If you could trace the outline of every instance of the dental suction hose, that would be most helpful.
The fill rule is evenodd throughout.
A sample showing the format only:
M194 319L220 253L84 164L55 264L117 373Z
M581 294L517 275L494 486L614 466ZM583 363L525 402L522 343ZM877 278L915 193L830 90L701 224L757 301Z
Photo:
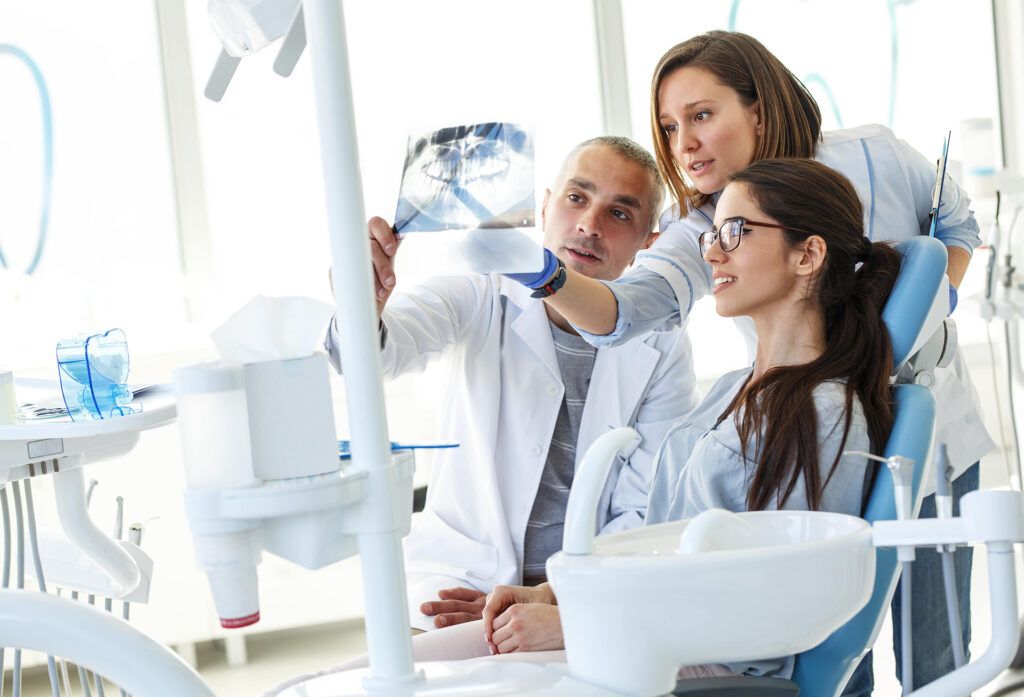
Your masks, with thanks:
M941 557L942 571L947 609L948 620L955 668L961 667L966 662L958 603L958 591L956 585L954 562L955 545L939 545L937 551ZM939 444L935 462L936 492L935 496L936 508L936 517L940 519L949 519L953 517L952 477L953 471L948 455L947 444Z
M912 564L916 557L914 546L902 546L897 548L897 556L902 570L900 587L901 599L901 643L902 647L901 680L904 695L908 695L913 688L913 651L911 610L912 606ZM891 472L895 491L895 501L898 520L911 520L914 516L913 477L914 461L895 455L887 460L887 465Z
M69 540L97 563L109 576L118 589L120 596L128 595L140 585L142 578L138 565L126 550L100 530L92 521L87 512L84 475L81 467L52 473L53 486L59 521Z
M911 694L913 682L912 641L911 594L911 585L912 563L916 557L914 545L897 545L897 558L901 568L900 588L901 600L901 642L902 650L901 673L902 695ZM913 486L914 460L897 455L887 458L883 458L867 452L859 451L845 451L843 455L856 455L885 464L890 471L892 478L897 521L906 521L915 518Z
M0 644L62 656L101 675L116 677L117 682L131 694L155 697L216 697L196 672L175 654L121 620L93 608L50 595L31 591L0 590Z
M586 555L592 552L596 526L597 506L612 464L617 456L628 458L640 443L640 436L632 428L622 427L601 435L588 449L574 478L566 511L563 541L563 553L575 555Z

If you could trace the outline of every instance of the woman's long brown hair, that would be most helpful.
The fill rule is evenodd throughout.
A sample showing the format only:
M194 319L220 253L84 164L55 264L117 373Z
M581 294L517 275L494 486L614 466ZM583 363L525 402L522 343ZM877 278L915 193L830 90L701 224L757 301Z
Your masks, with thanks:
M712 31L689 39L671 48L663 55L654 71L651 88L651 128L658 166L680 210L680 215L685 215L688 207L698 208L708 201L710 197L687 184L679 165L673 158L660 123L659 90L664 79L682 67L696 67L708 72L720 83L735 90L744 106L755 104L763 128L753 160L793 157L813 158L821 131L821 114L816 101L800 80L773 54L753 37L739 32Z
M786 228L782 233L790 245L797 245L815 234L826 242L826 257L809 293L807 311L824 312L827 345L821 356L808 364L774 367L738 393L721 418L732 415L737 425L745 459L751 442L757 461L747 498L748 510L760 510L772 505L783 507L803 475L806 497L813 511L819 508L823 490L840 462L851 425L855 396L863 407L873 453L885 445L894 419L890 381L893 348L881 312L900 270L901 256L889 245L869 242L864 236L862 206L855 189L843 175L811 159L760 160L732 176L732 182L743 183L760 210ZM819 424L813 396L816 388L826 381L845 381L845 416L840 447L824 478L820 466Z

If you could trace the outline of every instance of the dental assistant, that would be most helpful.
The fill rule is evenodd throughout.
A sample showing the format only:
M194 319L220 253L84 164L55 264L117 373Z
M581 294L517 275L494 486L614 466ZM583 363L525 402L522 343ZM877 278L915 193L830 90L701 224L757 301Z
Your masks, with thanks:
M597 522L602 534L643 525L653 470L653 456L667 429L697 402L689 341L681 330L650 334L621 346L593 349L552 309L532 299L530 289L497 274L437 278L388 300L395 283L389 260L399 246L388 224L376 218L369 224L382 326L382 365L387 379L421 370L444 355L452 359L452 380L442 402L442 436L460 442L460 448L442 451L432 467L426 506L404 544L410 608L414 629L427 630L479 619L486 595L495 585L543 583L547 557L561 549L563 517L575 468L592 441L612 427L631 426L642 435L642 443L629 459L617 462L603 493ZM568 266L583 275L609 280L620 276L638 252L650 245L664 190L652 155L626 138L602 137L581 143L567 157L542 207L545 245L569 256ZM333 322L328 348L336 358Z
M564 287L544 301L567 317L594 346L615 346L643 332L679 325L687 317L695 301L711 292L713 285L760 283L756 268L741 276L712 278L711 267L701 259L698 240L714 218L719 195L730 175L757 161L781 157L813 158L843 173L854 185L863 205L864 233L871 241L897 241L928 232L935 166L881 125L821 133L819 108L803 84L757 40L740 33L714 31L685 41L666 52L653 72L651 122L658 163L677 203L660 218L661 237L651 249L638 255L636 269L615 282L602 282L569 272ZM938 407L936 442L946 444L954 471L954 500L978 486L978 462L994 445L983 424L977 398L960 354L949 368L937 369L934 391ZM914 571L915 687L920 687L953 668L949 638L935 628L945 626L945 609L931 598L942 585L939 555L921 553ZM947 273L953 289L961 282L974 249L980 244L978 228L964 191L947 175L935 236L946 245L949 259ZM970 549L960 549L955 556L966 647L970 633ZM869 657L854 677L862 695L870 693ZM921 515L934 514L934 496L927 496ZM740 324L751 346L756 342L748 325ZM934 482L928 480L926 494L934 493ZM949 297L955 307L955 289Z

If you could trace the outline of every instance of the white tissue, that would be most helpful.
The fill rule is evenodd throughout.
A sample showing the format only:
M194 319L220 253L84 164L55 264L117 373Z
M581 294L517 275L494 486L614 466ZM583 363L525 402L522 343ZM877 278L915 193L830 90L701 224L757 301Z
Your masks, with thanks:
M288 297L276 298L259 295L253 298L212 333L211 337L223 360L227 362L244 364L277 360L287 360L306 357L312 354L321 341L324 329L335 310L333 306L315 299L303 297Z

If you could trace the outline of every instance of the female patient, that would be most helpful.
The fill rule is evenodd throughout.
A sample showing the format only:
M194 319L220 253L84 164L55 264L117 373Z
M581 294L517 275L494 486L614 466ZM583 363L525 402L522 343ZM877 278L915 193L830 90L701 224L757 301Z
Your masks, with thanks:
M843 456L843 451L879 451L887 439L893 420L889 375L893 356L880 312L900 269L900 255L889 246L871 243L863 234L862 209L856 191L842 175L810 159L761 160L732 176L716 207L714 226L700 237L702 253L713 269L715 306L722 316L750 316L756 325L759 339L755 366L723 375L697 408L671 430L661 447L646 523L650 524L692 516L713 507L736 511L783 508L820 510L860 515L870 469L864 457ZM549 652L563 649L556 599L547 583L533 588L499 586L490 597L482 620L417 636L413 642L416 660L440 660L506 654L517 660L560 660ZM745 665L689 667L682 675L772 674L788 677L792 661L782 659Z

